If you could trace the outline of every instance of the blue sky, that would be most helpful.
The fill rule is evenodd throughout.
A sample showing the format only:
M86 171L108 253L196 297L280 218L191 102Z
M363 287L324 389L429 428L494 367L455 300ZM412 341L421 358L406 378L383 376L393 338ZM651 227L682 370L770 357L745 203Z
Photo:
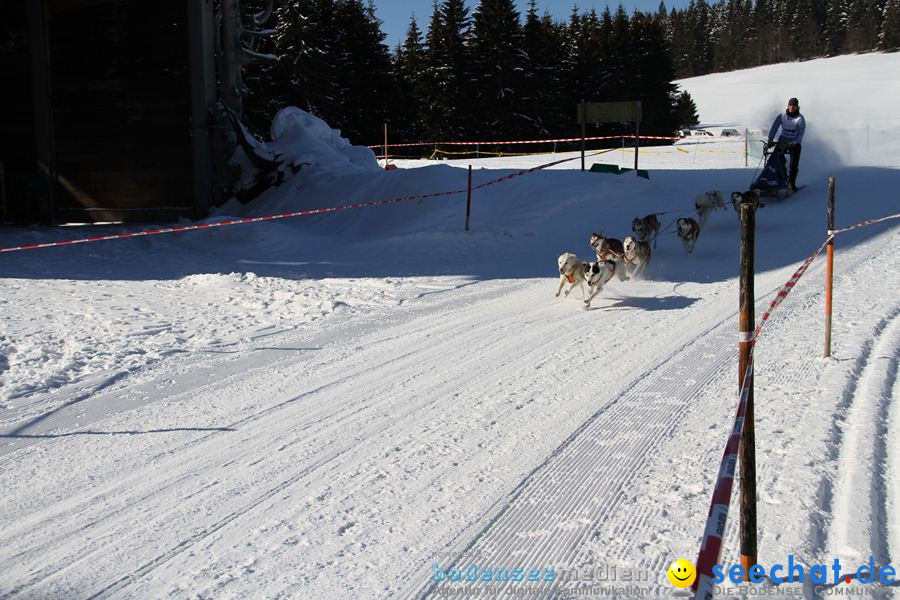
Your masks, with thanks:
M417 21L424 34L430 20L433 8L433 0L375 0L376 15L382 22L382 30L387 35L386 42L392 49L405 38L411 16L415 15ZM571 13L573 6L577 6L582 11L594 9L601 11L608 5L614 11L620 2L609 2L605 0L536 0L540 15L548 10L556 20L566 20ZM659 0L628 0L621 3L629 14L636 9L655 12L659 5ZM686 8L690 0L665 0L667 8ZM515 0L522 15L527 10L528 0ZM471 12L478 3L478 0L465 0Z

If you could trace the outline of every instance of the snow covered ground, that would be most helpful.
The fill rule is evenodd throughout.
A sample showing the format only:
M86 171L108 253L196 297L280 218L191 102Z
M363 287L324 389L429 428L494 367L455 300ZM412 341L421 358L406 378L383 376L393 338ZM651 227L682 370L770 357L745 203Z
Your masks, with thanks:
M0 596L35 598L329 598L671 597L665 571L676 558L696 559L712 488L736 403L738 220L731 207L713 214L689 256L669 228L661 235L645 280L611 283L586 311L578 296L555 299L557 255L570 250L588 260L593 230L625 238L633 217L661 211L663 226L690 212L696 193L747 189L757 163L744 167L743 141L714 138L640 152L651 179L580 172L577 160L475 190L471 232L464 231L465 194L212 230L0 254ZM785 563L789 554L807 566L839 558L851 573L873 555L875 564L900 566L900 437L889 427L900 411L900 219L841 234L837 239L832 359L823 359L824 260L817 260L766 327L757 347L756 397L760 564ZM757 312L825 238L826 177L837 178L837 226L900 212L899 54L874 54L788 64L685 80L706 126L766 130L789 96L797 96L809 123L799 177L808 188L783 203L771 202L757 213ZM476 185L565 156L406 162L388 173L307 122L303 125L337 150L250 206L228 205L213 219L269 214L464 188L469 163ZM472 568L578 571L581 582L434 582L435 569ZM118 227L0 229L0 247L84 237ZM326 154L319 145L302 145L283 122L277 136L302 159ZM737 512L733 505L722 564L737 563ZM634 155L619 150L589 159L630 166ZM890 588L852 583L878 598L892 597ZM808 598L830 596L807 585L793 590Z

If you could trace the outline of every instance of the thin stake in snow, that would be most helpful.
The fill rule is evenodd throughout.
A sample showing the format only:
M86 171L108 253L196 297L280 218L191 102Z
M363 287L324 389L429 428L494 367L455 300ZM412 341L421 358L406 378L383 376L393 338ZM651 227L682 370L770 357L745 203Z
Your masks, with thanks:
M833 176L828 178L828 205L827 214L829 238L827 243L826 260L826 299L825 332L825 344L824 357L830 357L832 314L833 267L834 249L834 237L832 233L834 229L835 178Z
M386 120L384 123L384 167L387 171L388 165L388 123Z

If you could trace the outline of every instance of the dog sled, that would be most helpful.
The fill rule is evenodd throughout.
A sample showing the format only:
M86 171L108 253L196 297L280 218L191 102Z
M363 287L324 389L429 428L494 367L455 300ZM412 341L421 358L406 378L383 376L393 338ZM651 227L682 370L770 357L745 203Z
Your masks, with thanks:
M763 156L765 163L761 172L750 188L760 196L776 198L783 200L805 186L799 186L793 189L789 186L786 161L786 146L782 141L771 148L764 147Z

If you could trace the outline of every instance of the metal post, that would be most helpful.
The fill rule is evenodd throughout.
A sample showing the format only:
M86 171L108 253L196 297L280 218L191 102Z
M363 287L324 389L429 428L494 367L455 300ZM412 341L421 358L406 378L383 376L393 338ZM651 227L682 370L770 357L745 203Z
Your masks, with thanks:
M640 135L640 118L639 116L636 122L635 137L635 144L634 146L635 150L634 163L634 167L637 177L638 165L639 143Z
M745 128L745 167L749 166L748 165L749 153L749 130Z
M828 230L829 239L827 243L826 252L826 287L825 346L824 357L830 357L831 353L832 307L833 273L834 241L833 237L834 225L835 177L829 177L828 182L828 206L827 210Z
M470 225L471 203L472 181L472 165L468 165L468 185L467 198L466 219L465 230L468 231Z
M586 118L586 107L583 98L579 105L581 128L581 172L585 171L585 158Z
M387 169L388 165L388 124L386 120L384 123L384 168Z
M739 391L743 392L743 385L748 385L747 402L740 451L740 469L741 473L740 488L740 560L749 581L749 568L757 563L757 524L755 442L752 352L754 344L754 281L755 213L759 199L754 195L746 195L751 199L742 201L740 205L741 227L740 267L739 374Z

